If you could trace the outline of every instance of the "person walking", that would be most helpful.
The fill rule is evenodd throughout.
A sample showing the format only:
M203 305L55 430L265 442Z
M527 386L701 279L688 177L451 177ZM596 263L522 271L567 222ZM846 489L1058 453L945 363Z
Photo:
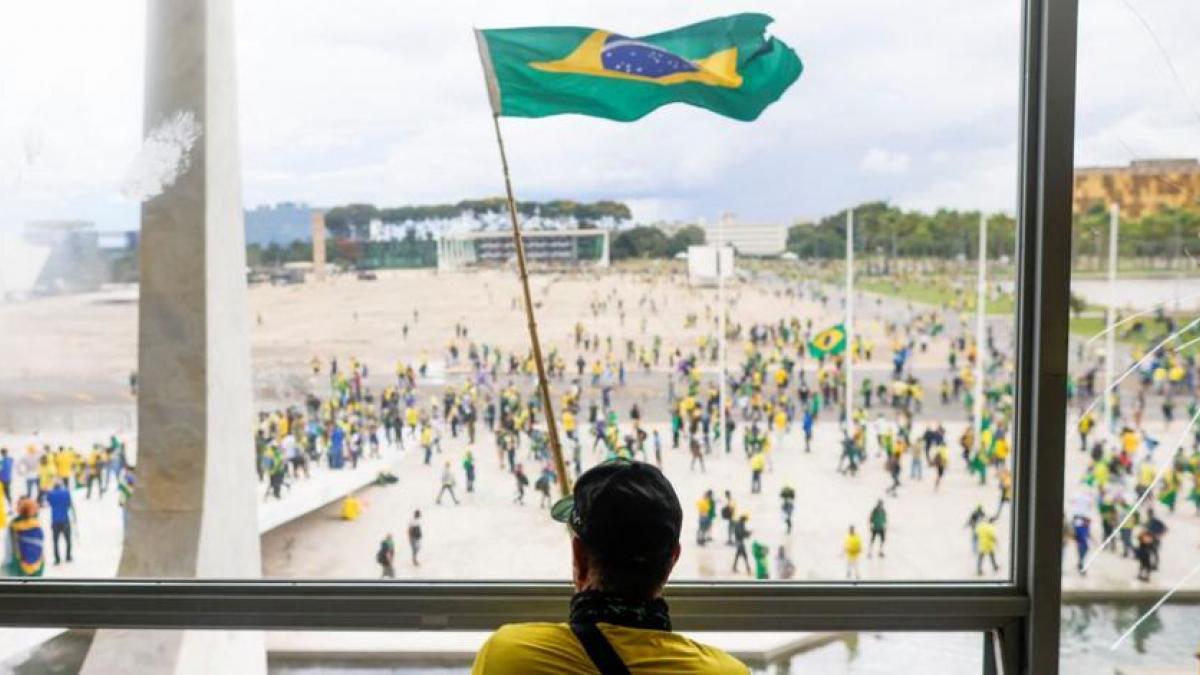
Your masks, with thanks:
M412 563L415 567L419 567L418 556L423 535L420 510L415 510L407 528L407 536L409 541L412 559Z
M879 542L878 553L880 558L885 558L884 548L886 541L887 519L887 513L882 499L880 499L870 513L869 517L870 531L870 537L868 547L868 558L872 558L877 538Z
M451 467L450 462L446 460L441 477L441 486L435 503L440 505L442 496L448 492L455 505L459 504L454 488L456 484L456 479Z
M742 513L737 519L734 528L734 538L735 554L732 570L735 574L738 570L738 563L740 559L745 562L746 570L747 575L751 573L751 567L746 544L752 532L747 527L748 515Z
M843 552L845 556L847 565L847 579L860 579L859 563L859 559L862 549L861 537L857 534L853 525L851 525L843 542Z
M47 496L47 501L51 510L51 527L53 543L54 565L60 565L62 561L59 544L60 537L65 538L65 559L67 563L72 562L72 537L71 524L75 517L71 494L65 480L59 480Z
M524 505L525 488L529 485L529 480L524 472L522 464L518 463L515 468L514 477L516 482L517 492L513 503Z
M395 547L392 534L388 533L381 543L378 551L376 555L376 561L381 567L381 578L395 578L394 563Z

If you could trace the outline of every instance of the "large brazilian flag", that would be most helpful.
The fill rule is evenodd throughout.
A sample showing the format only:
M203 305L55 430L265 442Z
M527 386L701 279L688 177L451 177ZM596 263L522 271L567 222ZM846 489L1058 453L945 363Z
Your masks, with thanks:
M754 120L800 76L803 66L795 51L764 32L773 19L764 14L740 14L701 22L670 31L634 38L600 29L576 27L542 27L476 30L493 113L513 117L537 117L573 113L624 121L637 120L661 106L678 102L701 107L722 115L744 121Z

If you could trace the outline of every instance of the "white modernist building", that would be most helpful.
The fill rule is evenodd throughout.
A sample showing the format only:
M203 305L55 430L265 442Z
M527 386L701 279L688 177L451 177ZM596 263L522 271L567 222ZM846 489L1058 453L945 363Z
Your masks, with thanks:
M723 227L723 234L717 231L722 228L720 223L706 224L704 228L707 242L721 241L722 236L725 244L733 247L739 255L762 257L773 257L781 255L785 252L787 233L787 226L782 224L758 224L742 223L726 220Z
M606 229L574 229L570 230L530 230L522 233L527 263L531 264L568 265L590 265L606 269L610 263L610 232ZM475 231L445 234L438 239L438 270L449 271L477 265L504 265L515 259L516 251L511 233L504 231Z

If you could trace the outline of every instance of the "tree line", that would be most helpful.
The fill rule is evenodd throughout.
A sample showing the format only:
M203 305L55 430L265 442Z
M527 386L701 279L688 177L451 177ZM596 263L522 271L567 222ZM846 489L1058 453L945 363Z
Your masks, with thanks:
M879 255L889 258L976 258L981 212L943 209L930 213L903 209L880 200L854 206L855 250L868 256ZM1176 258L1189 258L1200 233L1200 212L1194 210L1168 208L1134 219L1121 219L1118 255L1124 258L1156 258L1174 262ZM846 211L842 210L813 223L797 223L788 229L786 248L801 258L842 259L845 255ZM1109 220L1108 210L1100 206L1074 216L1072 227L1073 260L1088 257L1095 259L1107 255ZM988 258L1015 255L1016 223L1013 217L999 213L985 215L988 231Z
M507 212L507 202L502 196L481 199L463 200L453 204L411 205L392 207L380 207L370 204L352 204L330 208L325 213L325 225L333 237L345 237L364 231L372 220L379 220L386 223L418 222L456 218L465 212L478 216L485 214L501 214ZM570 200L553 200L544 202L518 201L518 212L525 218L536 216L554 219L574 218L582 226L592 226L606 219L626 222L633 217L627 204L615 201L577 202Z

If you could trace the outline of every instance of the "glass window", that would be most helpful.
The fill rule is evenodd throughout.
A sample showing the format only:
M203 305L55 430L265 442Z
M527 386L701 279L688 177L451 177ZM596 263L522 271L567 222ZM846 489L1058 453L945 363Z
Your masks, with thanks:
M1195 518L1200 501L1196 483L1200 437L1196 432L1197 268L1190 252L1200 224L1200 167L1192 88L1185 73L1196 70L1199 54L1181 27L1200 16L1190 3L1080 5L1071 298L1072 307L1066 483L1066 539L1063 569L1063 661L1089 665L1108 662L1195 669L1195 637L1174 636L1172 628L1191 615L1191 608L1170 604L1196 591ZM1176 584L1180 589L1162 608L1151 609ZM1124 45L1118 60L1110 47L1116 41Z
M384 575L378 554L390 535L396 577L422 579L565 579L570 563L563 530L545 515L556 494L524 320L471 26L590 23L636 34L687 24L696 13L667 4L631 18L628 5L600 8L583 18L568 8L451 9L429 4L321 6L308 13L276 1L235 8L237 71L221 71L219 82L236 83L240 149L218 113L232 101L213 95L210 110L170 109L141 92L161 62L142 67L147 17L132 9L73 14L61 27L81 35L51 59L19 26L57 21L52 9L22 9L4 31L6 108L0 119L6 156L5 295L3 440L14 456L30 445L77 449L67 468L78 517L71 563L47 569L48 577L112 577L121 559L149 561L141 575L180 575L161 565L154 510L236 465L248 478L223 498L241 509L206 536L261 542L261 573L268 578L372 579ZM807 68L794 88L755 124L742 124L675 105L630 126L576 116L503 121L533 269L530 282L559 426L570 473L622 453L662 465L682 501L686 522L676 580L913 581L1008 580L1011 555L1013 277L1019 3L978 9L939 3L914 11L877 3L871 23L833 3L801 8L769 3L775 35L797 49ZM160 289L187 271L148 242L156 200L201 159L213 167L239 149L246 250L205 271L207 314L171 314L180 303L154 304ZM249 380L252 396L244 437L223 412L184 463L149 462L140 482L124 469L170 448L161 440L138 451L137 414L144 429L176 421L136 394L149 376L167 393ZM249 325L249 365L240 369L217 347L204 375L153 350L225 322L224 310ZM138 302L154 336L140 356L167 367L138 373ZM720 241L736 251L721 274L702 248Z

